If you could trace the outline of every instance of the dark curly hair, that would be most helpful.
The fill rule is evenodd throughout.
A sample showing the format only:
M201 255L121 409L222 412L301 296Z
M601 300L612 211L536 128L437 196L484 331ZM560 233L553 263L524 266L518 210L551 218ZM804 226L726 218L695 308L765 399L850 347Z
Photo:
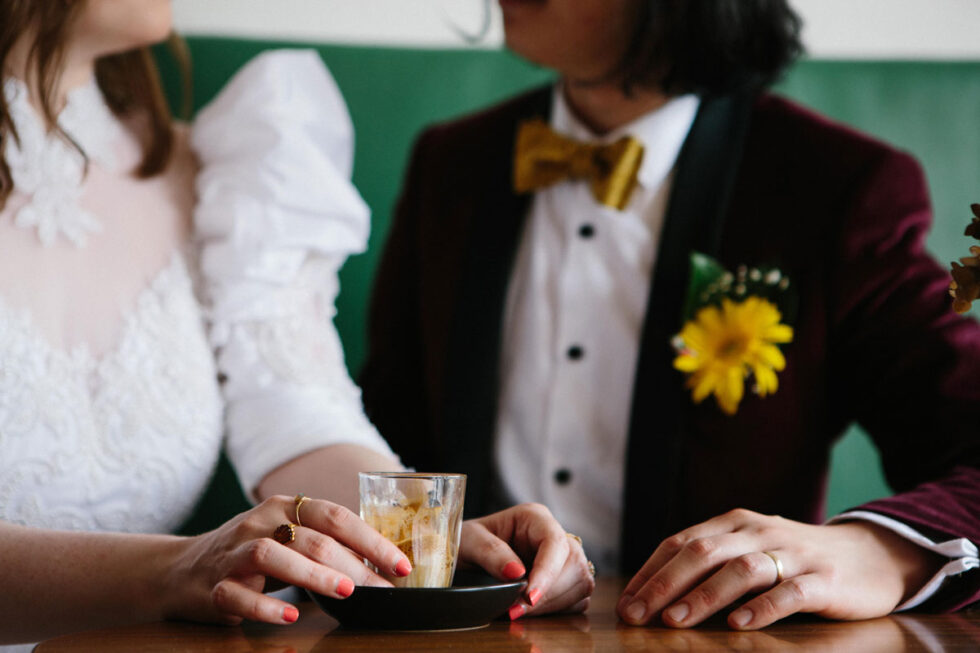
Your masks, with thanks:
M800 39L801 21L785 0L648 0L644 5L642 14L620 70L626 90L636 87L653 87L670 94L693 92L706 95L715 95L746 88L762 88L774 83L803 51Z

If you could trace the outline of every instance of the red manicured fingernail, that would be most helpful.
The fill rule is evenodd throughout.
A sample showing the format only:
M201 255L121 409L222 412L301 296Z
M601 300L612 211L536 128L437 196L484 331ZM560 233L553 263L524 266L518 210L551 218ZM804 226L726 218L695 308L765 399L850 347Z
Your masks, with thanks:
M536 588L529 591L528 595L529 603L533 606L537 603L540 598L542 594L541 590Z
M406 576L410 574L412 570L412 566L407 559L403 558L397 564L395 568L396 574L399 576Z
M508 610L509 617L512 621L516 620L525 614L526 610L526 606L522 604L515 604Z
M344 578L338 583L337 588L337 593L341 596L346 598L350 596L353 592L355 587L353 581L347 578Z
M511 561L506 564L502 571L503 576L509 579L517 579L523 576L526 571L525 567L518 561Z
M286 606L283 610L283 620L289 623L293 623L297 621L299 614L299 612L297 608L293 606Z

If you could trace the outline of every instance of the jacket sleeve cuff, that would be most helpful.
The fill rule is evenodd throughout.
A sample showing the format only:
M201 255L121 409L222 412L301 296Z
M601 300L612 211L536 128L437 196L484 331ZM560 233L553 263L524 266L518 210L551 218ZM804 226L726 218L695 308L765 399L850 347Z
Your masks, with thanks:
M845 521L863 520L871 522L888 529L926 549L950 559L919 591L896 608L896 612L911 609L920 605L933 596L948 578L979 567L978 550L976 545L965 538L960 538L939 542L934 541L904 523L883 515L869 511L855 510L840 514L829 520L827 524Z

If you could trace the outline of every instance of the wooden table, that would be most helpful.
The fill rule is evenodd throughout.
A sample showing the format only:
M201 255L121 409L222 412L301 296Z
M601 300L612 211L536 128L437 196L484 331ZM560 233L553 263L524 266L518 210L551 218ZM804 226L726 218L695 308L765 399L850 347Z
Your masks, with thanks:
M732 632L720 618L690 630L629 627L619 622L612 610L624 581L620 579L600 579L590 610L585 615L526 618L513 623L501 619L482 629L459 632L401 633L357 632L338 629L338 623L309 602L300 605L300 620L289 627L249 623L236 628L165 622L92 631L52 639L37 646L36 653L88 652L109 653L138 651L145 652L296 653L358 651L438 651L552 653L636 651L842 651L894 653L900 651L980 651L980 610L950 615L899 615L861 622L843 623L828 622L804 616L793 618L756 632Z

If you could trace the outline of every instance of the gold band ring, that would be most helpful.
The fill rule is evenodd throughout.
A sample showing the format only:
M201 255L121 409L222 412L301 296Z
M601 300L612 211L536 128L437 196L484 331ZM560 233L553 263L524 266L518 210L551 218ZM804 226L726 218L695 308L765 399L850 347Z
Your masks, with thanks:
M310 501L311 499L302 493L298 493L294 498L295 510L295 520L296 524L302 526L300 515L300 509L304 502Z
M769 551L763 551L762 553L767 556L772 560L775 565L776 571L776 580L774 584L775 585L782 583L784 578L783 573L783 566L780 559L773 552Z
M584 547L582 538L579 536L575 534L566 531L566 535L570 538L576 541L579 545Z
M296 533L296 524L290 523L284 523L277 527L272 534L272 539L281 544L285 545L295 541Z

